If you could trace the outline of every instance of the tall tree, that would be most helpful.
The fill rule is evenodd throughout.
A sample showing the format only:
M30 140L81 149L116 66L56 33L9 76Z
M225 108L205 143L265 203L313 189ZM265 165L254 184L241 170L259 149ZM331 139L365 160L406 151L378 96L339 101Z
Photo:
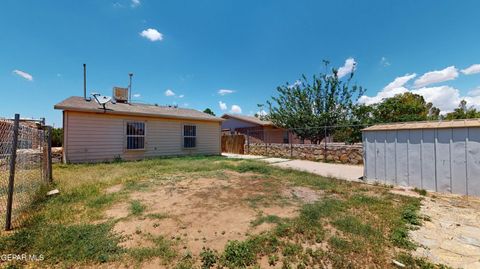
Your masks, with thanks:
M419 121L438 119L440 111L439 109L433 106L433 104L424 100L423 96L407 92L402 94L398 94L393 97L384 99L382 102L376 105L373 111L375 121L382 123L396 122Z
M480 118L480 112L479 112L472 106L468 107L467 105L467 101L466 100L462 100L456 109L452 112L446 114L445 119L449 120L458 119L463 119Z
M362 87L355 85L351 86L350 83L353 77L353 70L345 80L339 79L337 69L332 69L332 72L313 76L310 81L303 74L302 78L293 84L287 84L277 87L277 96L273 96L267 103L269 107L269 119L277 126L290 129L300 138L310 140L314 143L318 143L326 136L330 135L332 131L331 127L324 130L324 126L332 126L347 120L351 115L352 108L357 100L364 92ZM328 61L324 62L328 71Z
M202 112L209 114L213 116L216 116L214 112L209 108L207 108Z

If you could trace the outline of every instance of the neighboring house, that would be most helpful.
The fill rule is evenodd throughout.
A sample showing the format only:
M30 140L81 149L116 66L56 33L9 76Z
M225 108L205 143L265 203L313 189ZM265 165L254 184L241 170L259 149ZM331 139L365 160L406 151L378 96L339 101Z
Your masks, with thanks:
M233 114L225 114L220 117L225 119L222 123L222 131L227 132L247 135L251 138L249 142L254 143L301 143L300 139L295 137L285 129L276 127L271 121L263 120L256 117Z
M140 159L148 157L161 156L192 155L197 154L214 155L221 154L221 125L222 119L196 110L165 106L150 105L134 103L108 103L105 110L94 100L88 101L81 97L71 97L53 106L56 109L63 110L63 117L64 139L63 144L64 150L63 161L72 163L109 161L119 158L129 160Z

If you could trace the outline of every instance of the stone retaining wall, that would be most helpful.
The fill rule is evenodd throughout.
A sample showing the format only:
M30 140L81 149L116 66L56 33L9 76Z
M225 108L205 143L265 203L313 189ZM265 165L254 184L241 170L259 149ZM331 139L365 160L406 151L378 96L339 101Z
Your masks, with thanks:
M350 145L331 143L327 145L327 150L325 150L325 145L305 144L274 144L254 143L249 146L245 144L245 154L269 156L272 157L291 158L296 159L303 159L315 161L320 161L336 163L351 164L363 164L363 148L361 144Z

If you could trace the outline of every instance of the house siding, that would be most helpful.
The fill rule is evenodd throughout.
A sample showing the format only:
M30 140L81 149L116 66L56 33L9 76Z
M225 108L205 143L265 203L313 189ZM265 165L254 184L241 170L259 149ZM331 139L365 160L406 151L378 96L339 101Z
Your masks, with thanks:
M64 121L66 133L65 140L65 161L73 163L110 161L118 157L127 160L133 160L151 157L160 156L193 155L198 154L215 155L221 153L220 140L221 131L219 122L156 118L148 117L126 116L93 113L89 113L66 111ZM141 150L125 150L125 123L128 121L140 121L145 122L145 149ZM183 142L182 129L184 124L192 124L197 126L197 146L193 149L183 149Z

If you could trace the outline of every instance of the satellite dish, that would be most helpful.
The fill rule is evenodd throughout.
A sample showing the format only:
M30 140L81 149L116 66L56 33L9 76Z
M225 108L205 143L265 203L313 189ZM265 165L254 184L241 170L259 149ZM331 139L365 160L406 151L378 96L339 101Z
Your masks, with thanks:
M95 99L98 104L102 105L103 109L106 110L106 104L112 100L112 98L108 96L102 96L101 94L97 93L92 93L92 95Z

